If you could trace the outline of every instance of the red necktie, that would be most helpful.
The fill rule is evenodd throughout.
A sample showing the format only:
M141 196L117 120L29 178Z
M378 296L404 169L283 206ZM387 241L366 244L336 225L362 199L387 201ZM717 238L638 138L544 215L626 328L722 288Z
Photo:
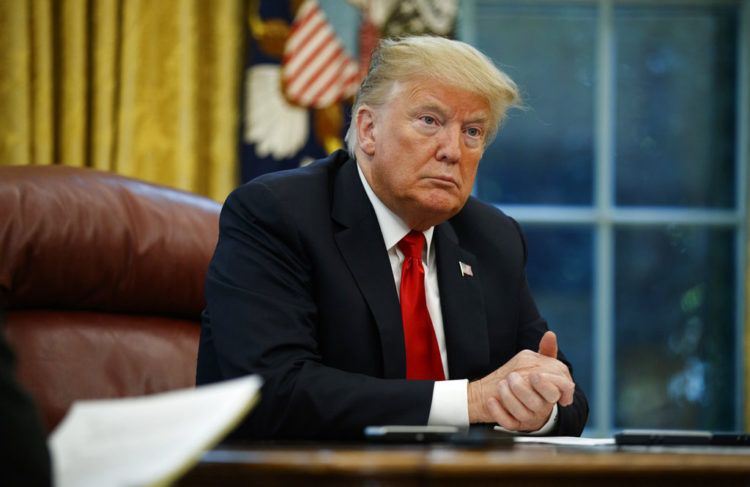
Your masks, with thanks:
M406 351L406 379L439 380L445 380L439 348L433 327L426 304L424 274L421 258L425 240L424 236L421 232L411 231L397 244L405 257L402 267L400 290L400 299Z

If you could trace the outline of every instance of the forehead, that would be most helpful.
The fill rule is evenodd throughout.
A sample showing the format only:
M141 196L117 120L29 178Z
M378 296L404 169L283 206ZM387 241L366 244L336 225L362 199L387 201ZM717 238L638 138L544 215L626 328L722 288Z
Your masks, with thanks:
M485 97L478 93L455 86L427 79L418 79L406 82L395 82L390 91L388 104L396 108L408 110L431 109L440 111L449 116L459 115L469 117L487 119L491 111L489 103Z

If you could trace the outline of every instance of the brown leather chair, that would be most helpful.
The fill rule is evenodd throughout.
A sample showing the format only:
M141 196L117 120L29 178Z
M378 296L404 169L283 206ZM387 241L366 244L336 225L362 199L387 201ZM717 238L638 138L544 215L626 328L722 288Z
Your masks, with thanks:
M220 204L199 196L95 170L57 166L0 166L0 306L7 308L6 335L18 358L18 377L36 400L48 431L57 425L75 399L110 398L149 394L194 385L200 313L204 305L203 289L205 273L217 239Z

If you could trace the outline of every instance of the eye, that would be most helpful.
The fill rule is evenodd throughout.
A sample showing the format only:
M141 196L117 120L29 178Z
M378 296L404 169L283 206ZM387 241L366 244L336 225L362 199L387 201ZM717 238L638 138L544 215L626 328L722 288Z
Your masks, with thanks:
M423 122L429 125L433 125L436 123L436 119L434 117L427 115L425 115L420 117Z
M475 127L471 127L467 128L466 133L471 137L481 137L482 133L480 129Z

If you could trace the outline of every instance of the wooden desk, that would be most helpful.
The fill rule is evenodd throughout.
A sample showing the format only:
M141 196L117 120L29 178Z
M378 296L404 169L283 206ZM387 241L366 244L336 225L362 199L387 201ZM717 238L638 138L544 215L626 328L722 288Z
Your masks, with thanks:
M354 485L375 486L437 485L472 487L476 485L570 486L595 485L660 486L750 486L750 448L686 448L676 449L658 448L618 449L614 447L561 447L525 444L508 447L480 449L458 448L446 446L322 446L279 445L216 449L205 455L201 462L180 481L178 485L249 485L264 486L291 485L346 486Z

